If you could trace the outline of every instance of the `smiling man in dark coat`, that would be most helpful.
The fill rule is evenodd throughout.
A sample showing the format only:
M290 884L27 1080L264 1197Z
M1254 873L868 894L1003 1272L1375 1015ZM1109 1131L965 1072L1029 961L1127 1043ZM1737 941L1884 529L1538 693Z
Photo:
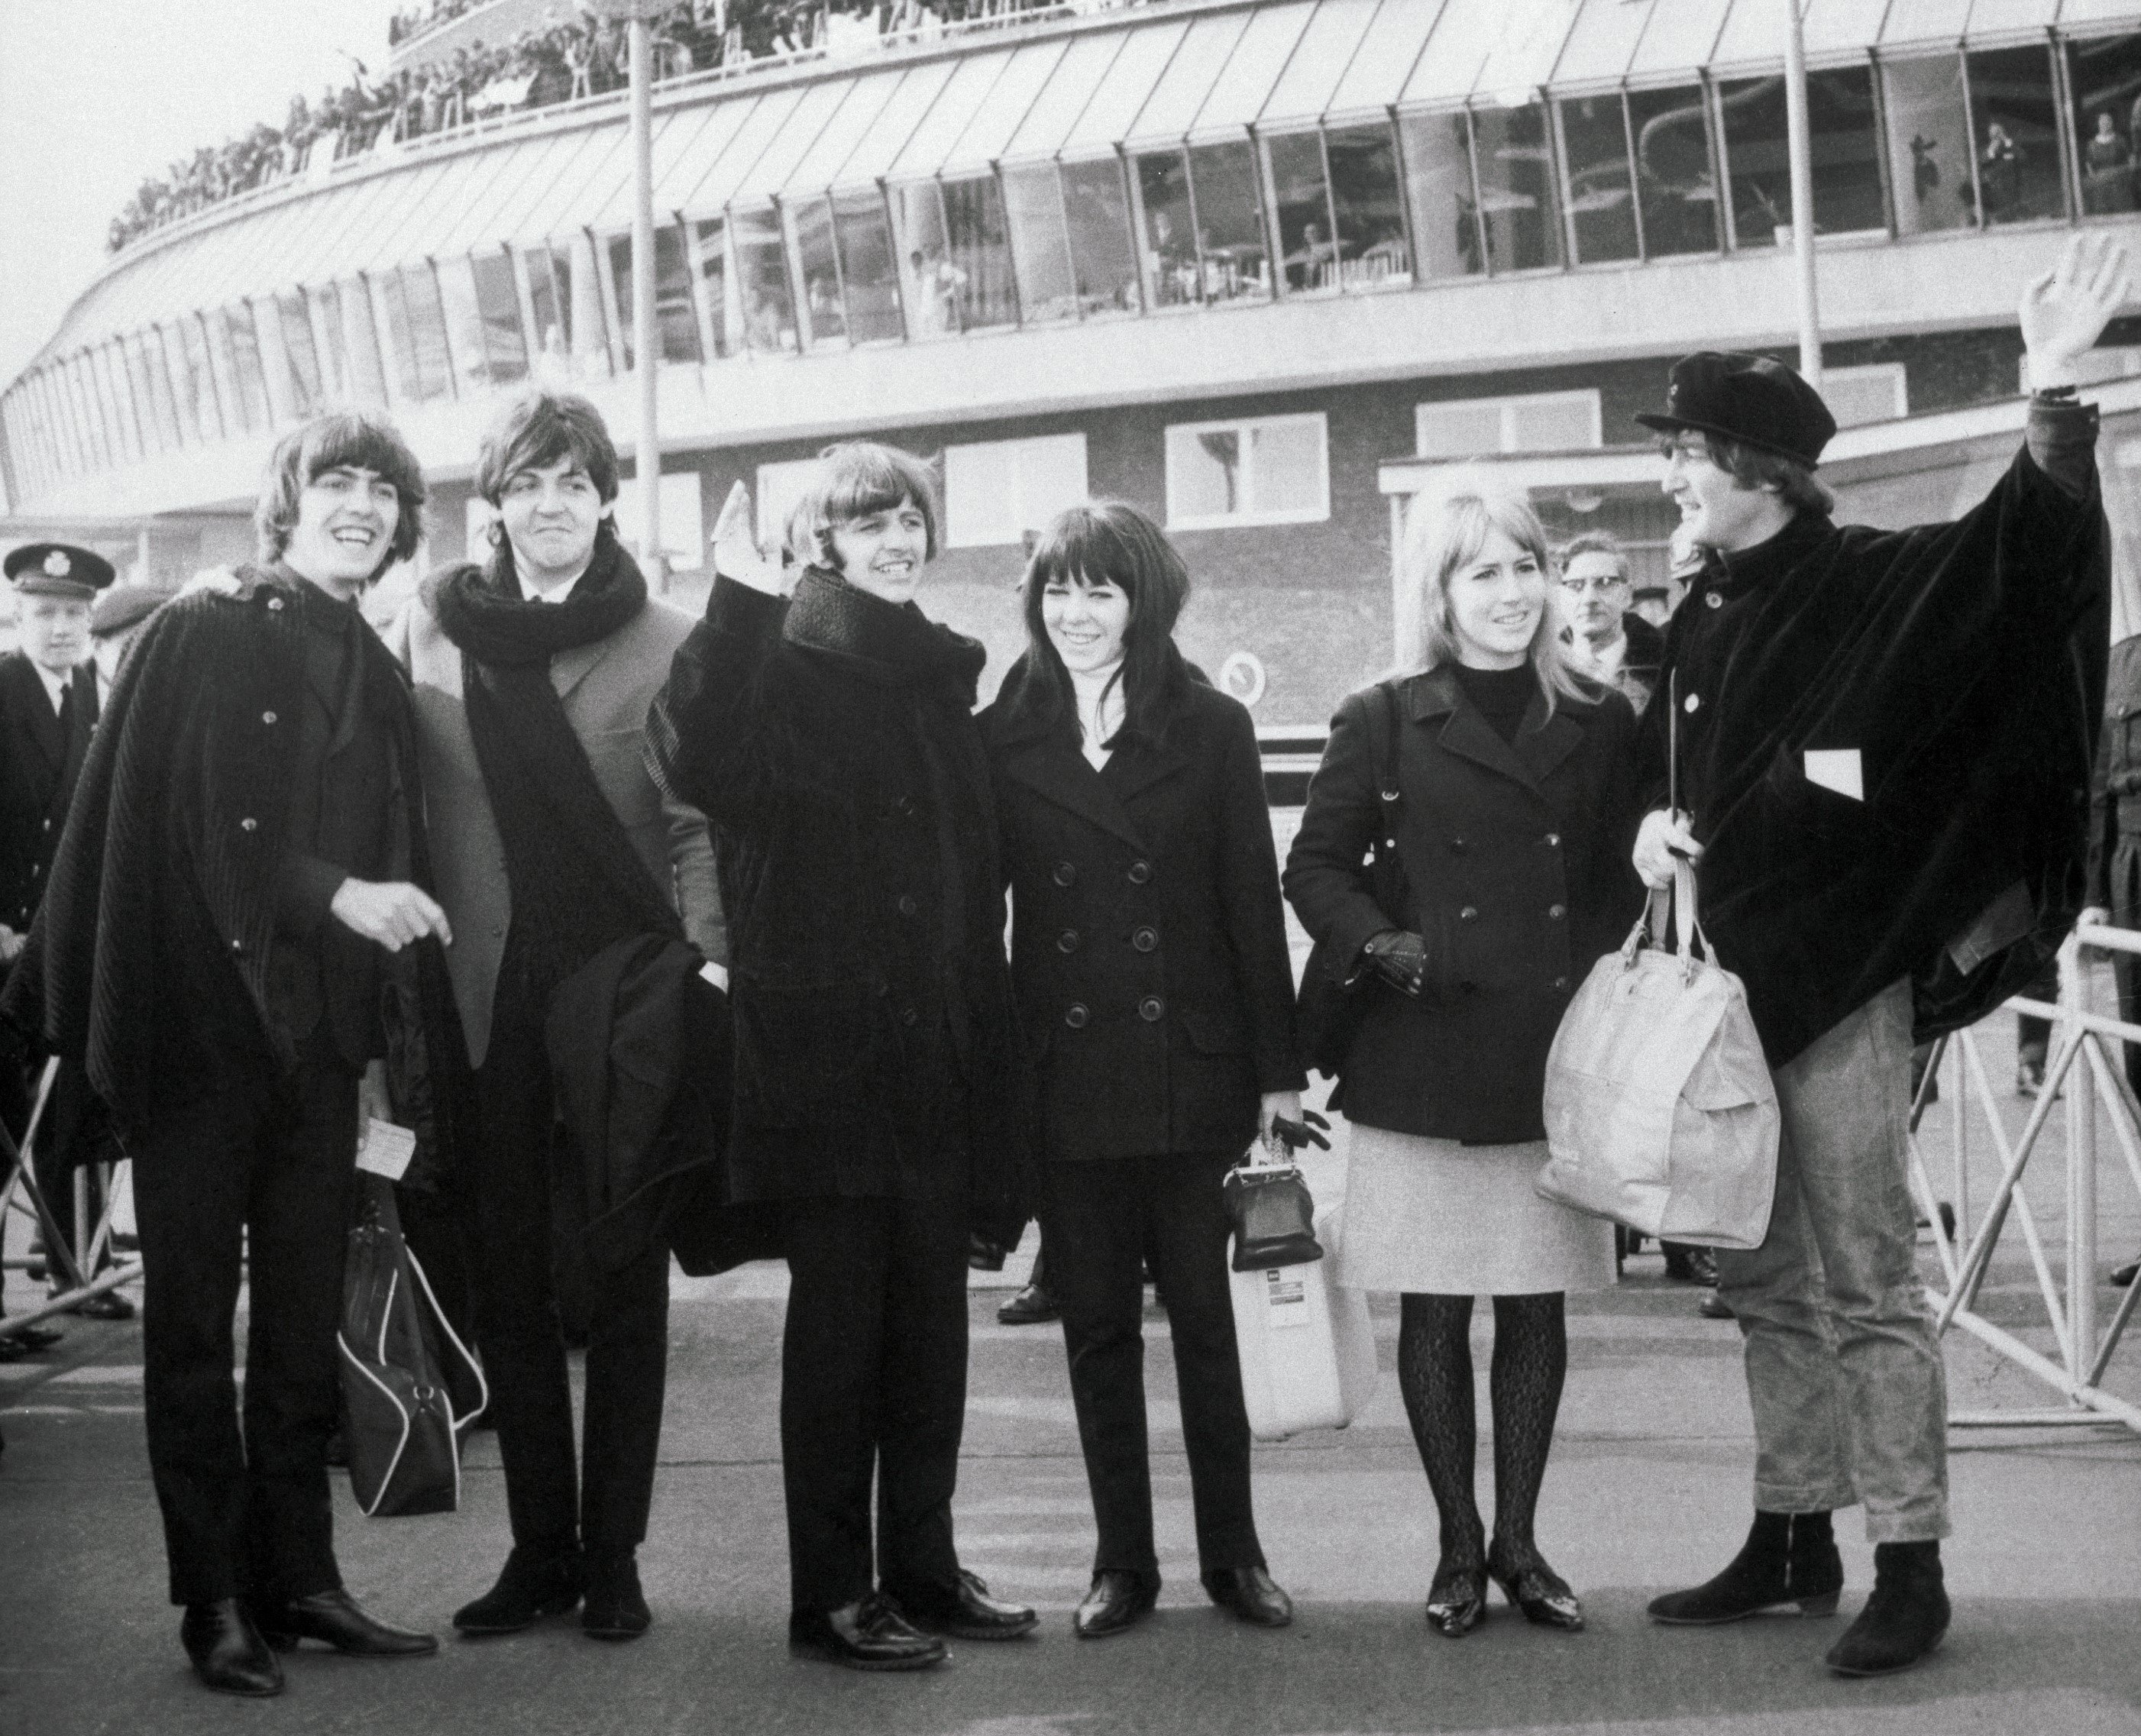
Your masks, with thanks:
M1704 913L1721 964L1740 974L1774 1075L1784 1121L1774 1213L1760 1248L1717 1254L1721 1292L1740 1320L1758 1444L1754 1528L1739 1556L1705 1585L1656 1600L1650 1613L1666 1623L1725 1622L1786 1602L1825 1614L1843 1585L1829 1513L1864 1505L1877 1579L1863 1612L1827 1655L1838 1674L1872 1676L1911 1666L1937 1645L1949 1621L1938 1545L1948 1531L1944 1366L1917 1267L1907 1143L1912 1033L1966 1024L2029 978L2079 907L2089 761L2103 692L2108 543L2094 469L2095 411L2073 401L2077 365L2126 296L2124 252L2102 238L2082 237L2023 293L2020 318L2034 388L2024 449L1983 503L1957 522L1895 533L1835 525L1814 467L1835 425L1818 395L1793 371L1765 357L1699 353L1675 366L1665 414L1641 419L1666 437L1666 489L1705 559L1669 635L1659 696L1642 720L1641 758L1651 803L1634 856L1651 885L1669 882L1675 853L1700 858ZM1677 725L1680 813L1666 812L1669 720Z
M6 991L4 1011L86 1070L131 1153L145 1281L144 1420L183 1643L201 1680L219 1691L264 1696L283 1686L273 1651L309 1636L358 1656L411 1655L436 1650L434 1640L375 1620L343 1591L333 1552L326 1445L338 1409L336 1341L357 1135L366 1109L383 1115L385 954L448 932L443 912L425 892L411 703L400 671L354 606L366 585L418 543L425 486L414 458L391 425L344 414L297 430L277 447L256 513L260 563L158 611L127 658L90 752L29 946ZM441 959L426 967L425 1050L441 1054L451 1018ZM250 1293L242 1434L230 1332L242 1276Z

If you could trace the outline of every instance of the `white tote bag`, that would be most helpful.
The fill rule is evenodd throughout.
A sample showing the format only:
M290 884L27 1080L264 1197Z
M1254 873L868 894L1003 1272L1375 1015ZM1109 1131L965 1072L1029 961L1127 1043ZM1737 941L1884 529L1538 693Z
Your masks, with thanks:
M1775 1092L1740 979L1717 964L1697 919L1694 873L1684 863L1676 872L1673 904L1674 950L1667 951L1638 922L1622 951L1599 959L1564 1014L1548 1060L1543 1108L1550 1156L1535 1185L1541 1196L1658 1237L1719 1248L1751 1249L1765 1239L1774 1198L1780 1121Z
M1253 1438L1281 1441L1308 1429L1344 1429L1365 1409L1375 1389L1377 1367L1374 1337L1364 1292L1341 1288L1334 1281L1335 1260L1327 1255L1303 1263L1229 1273L1245 1408ZM1314 1217L1317 1240L1334 1252L1339 1228L1335 1212L1327 1209Z

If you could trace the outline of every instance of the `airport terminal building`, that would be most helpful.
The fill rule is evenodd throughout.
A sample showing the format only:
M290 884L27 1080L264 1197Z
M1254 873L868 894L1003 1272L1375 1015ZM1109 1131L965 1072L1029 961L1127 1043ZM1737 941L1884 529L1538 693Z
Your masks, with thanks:
M678 595L703 594L706 533L732 479L750 481L770 529L810 454L830 439L869 434L942 457L948 529L935 607L1007 661L1021 636L1011 598L1025 533L1089 494L1131 499L1176 536L1198 585L1181 637L1275 738L1313 727L1392 657L1391 540L1402 502L1439 464L1485 454L1523 477L1558 528L1610 527L1658 566L1672 517L1632 414L1658 402L1670 359L1692 347L1789 349L1796 324L1777 0L1151 0L977 22L918 40L861 42L668 81L654 95L658 357L632 353L630 153L622 96L586 97L333 159L154 231L116 254L0 401L1 530L58 530L107 547L161 583L248 550L246 514L272 440L330 401L382 405L406 432L436 483L429 559L458 558L480 524L467 495L478 435L501 399L539 378L588 393L630 452L639 366L659 370L662 538ZM2130 0L1810 0L1806 25L1826 387L1845 427L1829 470L1850 514L1887 524L1950 514L2007 460L2022 424L2015 297L2075 224L2133 225L2141 199L2141 7ZM2124 324L2100 354L2109 430L2101 454L2124 564L2141 517L2141 322Z

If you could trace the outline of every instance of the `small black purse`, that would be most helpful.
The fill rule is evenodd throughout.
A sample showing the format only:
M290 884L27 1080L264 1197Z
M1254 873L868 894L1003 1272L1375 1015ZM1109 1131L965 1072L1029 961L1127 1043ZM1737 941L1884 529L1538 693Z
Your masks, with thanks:
M1346 978L1356 960L1334 958L1327 942L1315 942L1297 996L1297 1026L1302 1052L1311 1069L1336 1079L1341 1072L1365 1011L1371 972L1359 972L1350 984ZM1395 926L1400 922L1403 900L1403 872L1396 843L1396 813L1400 799L1395 764L1399 711L1396 683L1387 680L1376 685L1384 705L1371 711L1370 755L1371 777L1378 794L1380 827L1361 869L1363 888Z

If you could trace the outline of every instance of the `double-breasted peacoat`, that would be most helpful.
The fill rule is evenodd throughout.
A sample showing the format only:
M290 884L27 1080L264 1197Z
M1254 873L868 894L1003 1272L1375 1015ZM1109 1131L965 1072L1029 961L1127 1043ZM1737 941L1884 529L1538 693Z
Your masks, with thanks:
M64 725L38 671L27 654L17 652L0 656L0 923L25 934L39 904L98 712L94 670L83 665L69 677L71 717Z
M1157 740L1128 734L1098 771L1085 758L1068 725L1046 730L1025 722L1010 697L1025 676L1022 665L981 720L994 775L1006 875L1013 893L1013 987L1037 1078L1046 1154L1056 1160L1244 1150L1256 1135L1260 1094L1304 1085L1295 1039L1292 983L1271 829L1253 724L1238 702L1182 675L1176 702Z
M1558 700L1549 716L1543 693L1534 696L1513 744L1503 740L1445 665L1399 682L1394 804L1385 802L1373 775L1371 738L1385 701L1374 687L1350 696L1339 709L1285 868L1284 889L1306 928L1350 972L1376 933L1394 927L1420 933L1427 947L1426 984L1415 1001L1363 971L1355 991L1366 1000L1342 1075L1342 1109L1350 1119L1392 1130L1483 1144L1542 1138L1545 1058L1564 1009L1592 962L1625 939L1643 902L1630 855L1640 817L1632 773L1632 711L1619 693ZM1394 838L1403 876L1400 908L1382 909L1363 883L1362 861L1376 837Z

